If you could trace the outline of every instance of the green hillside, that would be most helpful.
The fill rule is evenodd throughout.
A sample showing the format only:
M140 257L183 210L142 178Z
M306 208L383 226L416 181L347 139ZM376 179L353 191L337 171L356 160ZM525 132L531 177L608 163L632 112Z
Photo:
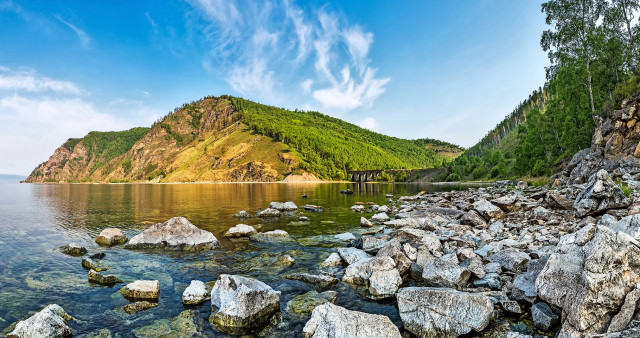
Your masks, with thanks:
M372 169L406 169L438 167L446 163L447 156L438 154L438 149L445 149L456 156L462 151L459 147L445 142L430 139L408 140L392 137L373 132L335 118L315 112L292 111L260 104L239 98L226 96L232 103L237 111L242 113L242 121L257 133L271 137L287 145L302 158L299 168L313 173L320 177L335 179L346 179L345 170Z

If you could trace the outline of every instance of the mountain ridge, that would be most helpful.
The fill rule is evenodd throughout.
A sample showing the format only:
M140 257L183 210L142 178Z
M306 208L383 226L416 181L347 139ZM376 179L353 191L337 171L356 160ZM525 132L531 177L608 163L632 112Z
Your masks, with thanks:
M72 138L59 147L49 159L36 167L25 181L34 183L55 182L236 182L244 181L263 182L310 180L345 180L347 170L370 169L414 169L440 166L461 153L463 148L444 142L430 139L408 140L388 136L369 131L344 121L315 112L293 111L257 103L240 98L225 95L218 97L209 96L181 106L157 121L149 128L140 127L118 132L91 132L82 138Z

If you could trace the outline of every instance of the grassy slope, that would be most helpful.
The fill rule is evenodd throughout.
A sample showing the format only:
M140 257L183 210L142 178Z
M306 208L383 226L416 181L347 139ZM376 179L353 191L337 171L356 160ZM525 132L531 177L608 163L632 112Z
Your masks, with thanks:
M450 149L460 149L456 146L439 141L423 140L405 140L376 133L338 119L315 112L292 111L260 104L239 98L227 97L238 111L242 112L243 116L242 120L253 130L260 134L268 136L287 144L303 161L299 167L323 178L344 179L344 170L375 169L427 168L441 165L444 158L431 149L435 146Z

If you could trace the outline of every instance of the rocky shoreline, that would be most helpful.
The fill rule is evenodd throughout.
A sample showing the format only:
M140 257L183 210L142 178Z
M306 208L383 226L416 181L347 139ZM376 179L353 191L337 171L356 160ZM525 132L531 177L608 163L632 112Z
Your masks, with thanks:
M209 325L224 334L269 337L454 337L463 336L524 338L529 337L640 337L640 185L640 168L636 156L636 148L626 144L635 137L635 116L640 100L626 103L598 128L591 149L577 153L564 171L553 178L547 187L528 187L525 182L498 182L490 187L473 187L466 190L401 196L386 195L387 205L357 202L349 209L356 215L368 212L372 217L362 217L351 232L325 236L344 244L314 266L277 277L310 285L312 289L284 303L280 288L251 277L222 273L214 280L193 280L182 294L182 302L186 308L178 317L158 321L165 331L176 336L215 336L189 306L211 303ZM183 217L175 217L165 222L156 224L130 238L116 228L105 228L96 239L96 243L108 249L122 245L126 250L177 251L202 251L216 249L220 244L213 234L196 226ZM121 285L120 294L130 302L123 308L128 314L144 311L158 305L162 281L146 279L125 282L116 275L107 274L109 267L100 263L105 253L97 254L73 243L60 248L61 252L76 257L88 273L88 282L103 285ZM72 335L70 324L74 318L55 303L16 324L7 337L67 337ZM294 238L283 230L261 231L260 225L236 224L223 235L230 240L245 240L277 249L282 246L314 241L308 238ZM318 212L326 212L322 206L308 204L300 207L291 202L273 202L256 215L241 210L235 216L240 220L256 217L261 219L298 218L293 223L304 225ZM394 322L388 316L352 310L340 302L341 294L336 291L345 285L362 300L392 304L401 323ZM291 266L296 264L300 250L263 254L265 265ZM289 329L288 318L298 317L305 323L301 330ZM155 327L143 327L135 331L137 336L148 336Z
M455 337L463 335L498 337L558 336L563 337L629 337L638 333L640 314L635 311L640 294L640 214L640 200L635 190L628 198L605 170L599 170L586 183L558 188L528 188L524 182L440 193L427 193L396 198L389 195L387 205L367 205L358 203L351 208L354 213L373 212L373 217L361 219L362 232L339 234L334 237L349 243L308 271L281 277L315 285L320 292L311 291L285 304L280 304L280 292L257 279L224 274L209 283L194 280L182 295L184 304L200 304L211 300L211 325L221 332L233 335L250 334L269 336L265 327L282 325L280 312L296 309L309 317L302 332L291 332L291 336L320 337L375 337L380 336ZM105 247L121 245L130 250L209 250L218 246L214 235L198 228L184 218L178 217L152 226L130 239L116 229L105 229L95 241ZM17 324L8 337L46 336L67 337L71 329L67 323L73 318L53 303L37 314ZM349 310L337 305L334 289L339 282L354 285L361 298L395 302L402 324L400 328L384 316ZM122 287L121 294L131 301L128 311L137 312L155 306L158 301L159 287L157 280L138 280ZM274 245L295 240L282 230L259 232L251 226L240 224L229 229L229 236ZM82 265L89 269L89 282L110 285L122 283L117 277L100 272L100 258L93 255L82 259ZM274 202L256 216L264 218L294 216L300 208L292 202ZM84 248L71 244L60 249L69 255L84 256L90 253ZM530 321L529 334L512 330L511 322ZM321 207L308 205L300 209L319 212ZM237 217L252 216L245 212Z

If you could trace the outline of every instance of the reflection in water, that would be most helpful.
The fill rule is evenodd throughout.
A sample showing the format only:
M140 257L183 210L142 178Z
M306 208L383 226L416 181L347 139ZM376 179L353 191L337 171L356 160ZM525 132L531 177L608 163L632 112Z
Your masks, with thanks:
M181 294L191 279L214 281L220 273L240 274L257 278L282 291L282 307L290 299L311 289L309 285L283 279L283 275L293 272L313 270L332 252L332 247L345 245L328 236L347 231L358 232L360 215L348 210L357 201L386 204L385 194L412 194L422 190L432 191L462 189L462 186L369 184L338 183L334 184L211 184L37 185L0 182L0 310L0 329L4 329L14 322L51 303L57 303L79 320L71 323L77 333L85 333L102 327L129 337L133 329L152 324L155 320L175 317L182 311ZM108 249L99 248L92 240L106 227L119 227L130 237L154 223L161 222L176 216L185 216L198 227L211 231L222 243L218 249L201 253L151 251L145 252L124 250L120 247ZM88 285L86 272L80 265L80 259L63 255L57 251L58 246L74 242L87 247L90 252L104 251L108 254L103 263L111 267L110 271L128 282L137 279L159 279L161 286L160 306L134 315L127 315L115 309L128 303L117 292L119 287L97 287ZM271 221L252 219L243 222L262 225L262 231L282 229L290 233L298 242L290 244L268 244L226 239L222 236L228 228L241 222L231 216L242 209L253 214L269 205L269 201L294 201L297 205L314 204L323 206L325 211L321 213L301 212L294 216ZM399 325L399 317L393 303L369 301L362 297L362 290L340 283L337 287L339 304L351 309L387 315ZM285 325L280 325L275 335L299 332L307 318L294 318L284 314ZM211 310L208 302L196 308L206 330L212 330L206 320ZM280 265L277 257L286 252L296 259L296 265L289 267ZM294 222L300 213L312 219L307 224ZM345 188L353 189L354 195L339 194Z

